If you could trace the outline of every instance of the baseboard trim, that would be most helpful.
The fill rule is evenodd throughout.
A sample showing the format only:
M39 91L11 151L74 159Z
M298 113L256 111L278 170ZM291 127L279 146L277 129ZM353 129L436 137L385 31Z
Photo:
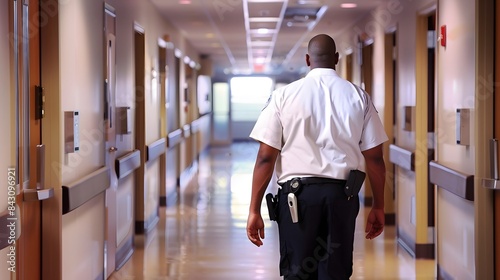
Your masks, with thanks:
M420 259L434 259L435 255L434 250L435 252L435 244L431 243L421 244L416 244L414 240L409 235L398 229L397 232L398 232L397 236L398 236L397 240L399 245L407 251L413 258Z
M392 226L396 225L396 214L394 213L385 213L385 225Z
M155 213L151 215L151 217L146 221L136 221L135 224L135 233L138 234L146 234L154 228L159 221L158 213Z
M440 280L452 280L455 278L451 275L438 264L437 265L437 279Z
M126 242L119 248L117 250L115 259L116 263L116 269L114 270L119 270L130 258L132 255L134 251L133 236L130 236Z

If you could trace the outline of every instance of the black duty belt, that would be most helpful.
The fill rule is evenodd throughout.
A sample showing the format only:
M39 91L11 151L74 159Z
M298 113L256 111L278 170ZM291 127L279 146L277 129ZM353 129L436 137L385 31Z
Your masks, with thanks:
M300 189L300 187L309 185L328 184L334 184L345 185L346 181L347 180L342 180L330 178L314 177L304 177L298 178L298 177L287 181L283 183L278 183L281 187L283 192L285 193L296 192Z

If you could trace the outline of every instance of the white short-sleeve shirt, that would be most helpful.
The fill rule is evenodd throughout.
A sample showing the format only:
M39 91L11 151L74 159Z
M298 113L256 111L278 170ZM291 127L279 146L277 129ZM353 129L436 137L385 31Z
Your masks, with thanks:
M377 146L388 140L381 121L369 95L362 89L339 76L335 70L326 68L314 68L303 78L273 91L266 106L262 111L250 135L251 138L275 148L281 151L277 159L275 171L279 182L284 182L294 177L322 177L340 179L346 179L350 170L355 169L364 170L364 159L361 152Z

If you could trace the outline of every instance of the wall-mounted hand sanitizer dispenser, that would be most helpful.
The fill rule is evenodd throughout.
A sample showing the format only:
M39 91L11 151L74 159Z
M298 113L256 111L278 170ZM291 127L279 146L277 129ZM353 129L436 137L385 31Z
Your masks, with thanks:
M470 109L469 109L460 108L456 109L456 143L462 145L470 145Z
M79 151L79 111L64 111L64 133L65 153L73 153Z

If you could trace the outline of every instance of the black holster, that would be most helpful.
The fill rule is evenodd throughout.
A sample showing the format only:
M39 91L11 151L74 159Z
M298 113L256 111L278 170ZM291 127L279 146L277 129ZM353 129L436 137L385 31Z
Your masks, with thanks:
M278 203L278 194L276 195L271 194L273 193L268 193L265 197L270 219L272 221L277 221L278 219L278 208L279 210Z

